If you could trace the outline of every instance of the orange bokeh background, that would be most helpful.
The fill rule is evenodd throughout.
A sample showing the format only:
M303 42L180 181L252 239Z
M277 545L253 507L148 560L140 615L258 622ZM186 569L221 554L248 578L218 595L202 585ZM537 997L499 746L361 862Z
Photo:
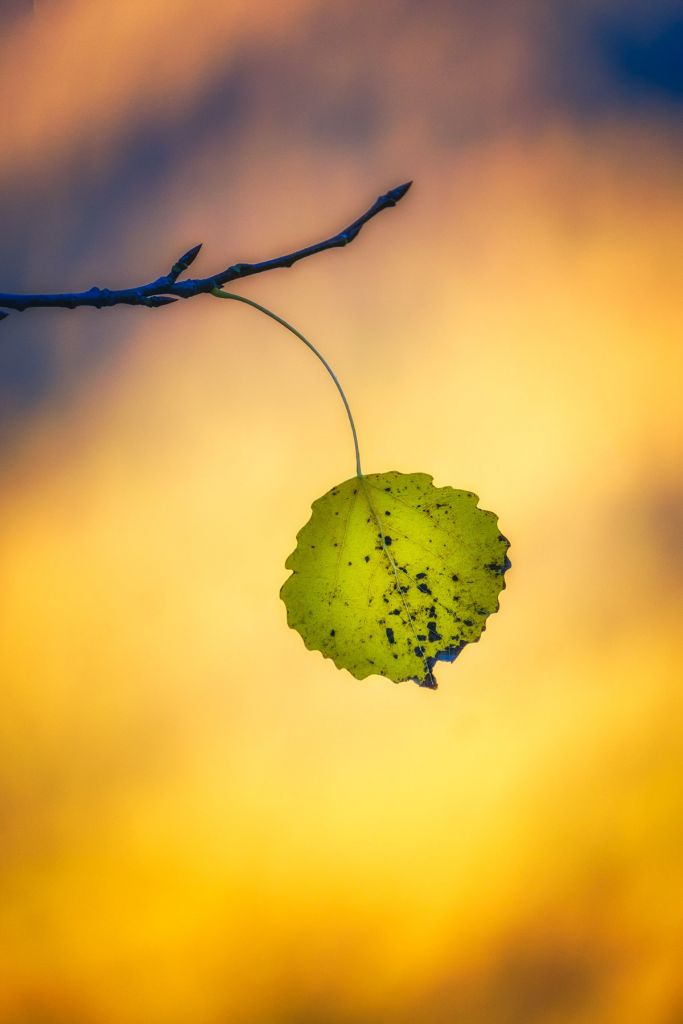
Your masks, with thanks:
M545 30L526 3L487 35L466 3L451 12L456 51L445 46L436 5L394 21L389 2L363 14L352 5L343 45L325 35L320 3L190 4L189 0L101 5L44 0L0 42L0 86L9 112L0 159L1 188L20 197L39 178L64 188L77 163L96 179L128 144L131 127L189 120L229 62L276 62L290 49L310 56L309 81L345 96L366 68L379 127L368 135L339 138L300 129L309 111L289 82L253 79L239 151L221 131L183 153L161 178L131 196L126 216L94 257L55 270L37 232L30 288L115 286L157 276L190 244L205 242L197 272L268 257L338 230L387 188L414 177L407 199L372 222L352 245L244 283L239 289L288 318L324 350L346 387L359 426L366 470L428 471L438 484L475 490L511 540L509 585L482 641L440 669L437 693L373 678L360 683L302 646L278 597L287 557L316 497L353 473L353 452L342 407L318 363L284 331L249 309L204 297L159 310L29 312L56 367L53 388L14 417L0 461L0 1021L4 1024L358 1024L425 1021L429 1024L674 1024L683 1017L680 624L683 609L681 339L676 253L680 232L679 150L665 110L616 108L593 120L567 115L538 93ZM544 113L525 130L491 117L512 95ZM126 342L83 371L79 361L111 322ZM445 127L452 103L489 129L454 141ZM72 212L67 204L47 227L56 253ZM383 18L388 44L379 55L370 44Z

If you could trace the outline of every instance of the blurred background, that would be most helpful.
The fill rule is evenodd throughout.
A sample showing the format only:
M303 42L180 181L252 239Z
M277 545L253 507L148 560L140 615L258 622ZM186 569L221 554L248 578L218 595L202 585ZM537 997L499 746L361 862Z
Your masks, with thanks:
M0 291L52 291L135 285L164 273L186 248L203 241L196 274L277 255L340 230L390 187L414 178L408 197L368 225L353 245L244 282L238 289L285 316L322 348L345 384L359 427L366 471L428 471L438 484L475 490L512 542L508 586L482 640L440 671L437 693L375 677L361 683L303 647L278 596L286 560L314 499L355 472L349 428L331 382L305 348L256 311L205 296L161 309L31 310L0 324L0 1022L5 1024L676 1024L683 1019L681 616L683 609L683 430L680 296L682 21L666 0L316 2L149 0L103 4L80 0L3 1L0 40Z

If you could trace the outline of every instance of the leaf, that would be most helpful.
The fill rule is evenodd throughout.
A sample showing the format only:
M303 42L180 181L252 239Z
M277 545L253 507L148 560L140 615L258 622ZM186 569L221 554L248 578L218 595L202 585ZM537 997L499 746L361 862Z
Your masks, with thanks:
M313 503L311 518L298 534L296 550L288 557L285 567L293 571L281 589L289 625L300 633L307 648L317 650L360 680L377 673L397 682L411 680L430 688L437 688L432 669L437 661L453 661L466 644L479 639L489 615L498 609L498 596L504 585L509 543L499 532L495 514L478 508L476 494L448 487L436 488L428 475L391 472L354 477L337 486Z

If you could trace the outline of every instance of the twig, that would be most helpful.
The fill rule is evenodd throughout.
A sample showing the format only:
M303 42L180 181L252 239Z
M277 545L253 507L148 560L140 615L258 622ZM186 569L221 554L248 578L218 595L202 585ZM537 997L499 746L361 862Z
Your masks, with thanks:
M229 282L281 267L290 267L301 259L326 250L347 245L357 236L364 224L381 211L396 204L406 193L413 182L408 182L381 195L366 212L341 232L321 242L276 258L257 263L236 263L219 273L210 277L178 281L179 275L189 268L201 249L201 244L194 246L178 260L167 274L147 284L127 289L113 290L94 287L85 292L53 294L18 294L0 293L0 306L7 310L23 311L30 308L60 307L72 309L81 306L101 308L118 304L141 305L154 308L174 302L179 298L186 299L221 287ZM0 320L9 315L0 308Z

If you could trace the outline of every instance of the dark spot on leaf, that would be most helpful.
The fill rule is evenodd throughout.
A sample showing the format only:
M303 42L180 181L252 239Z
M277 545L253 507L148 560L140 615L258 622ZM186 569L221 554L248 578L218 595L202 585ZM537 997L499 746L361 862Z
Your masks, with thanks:
M434 658L434 662L439 661L445 661L450 662L454 661L466 645L465 643L457 645L450 645L443 651L438 652Z
M506 558L502 564L494 562L489 563L484 567L489 571L498 575L503 575L507 568L511 567L510 566L509 560Z
M390 516L391 514L391 512L387 510L386 509L385 514L386 516Z
M423 583L422 583L418 585L418 590L423 593L431 595L431 593L432 593L427 584Z
M368 555L364 556L365 563L369 562L371 556Z
M426 577L426 573L422 572L421 572L417 574L416 575L415 579L422 579Z
M428 637L424 634L418 634L417 636L417 640L421 641L425 641L427 638Z
M452 581L457 582L459 581L459 577L457 574L453 574L451 577Z
M333 628L330 632L330 636L333 637L334 637L336 632Z
M389 547L392 543L392 538L389 536L385 536L384 539L384 544Z
M414 649L414 653L419 657L423 657L424 655L424 651L422 647L418 646L417 645Z
M385 631L390 645L395 643L394 633L392 628L387 627Z
M472 626L473 625L473 621L470 619L462 619L463 623L468 626Z

